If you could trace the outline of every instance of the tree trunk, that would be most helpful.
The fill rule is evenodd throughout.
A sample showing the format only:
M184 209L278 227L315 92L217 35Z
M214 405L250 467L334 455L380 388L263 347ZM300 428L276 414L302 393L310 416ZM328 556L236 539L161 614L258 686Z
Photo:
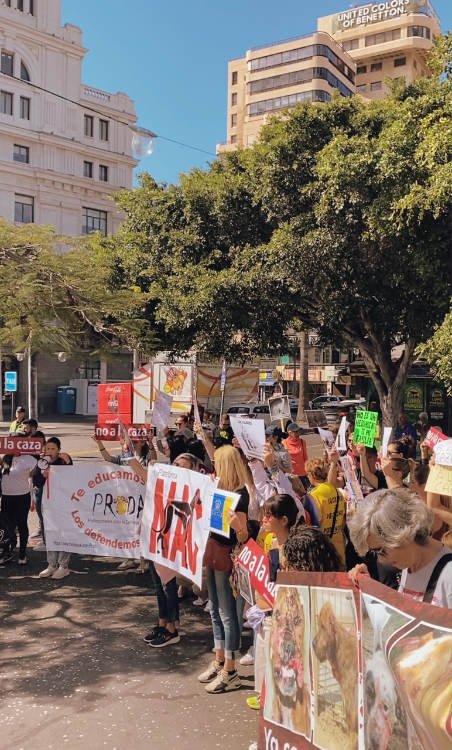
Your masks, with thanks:
M300 362L299 379L299 397L297 415L297 420L298 424L302 420L304 412L308 404L307 400L308 396L309 383L308 378L308 352L306 332L302 330L299 334L299 358Z
M374 384L379 397L383 427L396 427L402 404L404 386L413 360L415 346L415 342L409 341L406 345L403 353L398 362L392 362L390 353L384 352L382 348L378 351L360 349L370 377Z

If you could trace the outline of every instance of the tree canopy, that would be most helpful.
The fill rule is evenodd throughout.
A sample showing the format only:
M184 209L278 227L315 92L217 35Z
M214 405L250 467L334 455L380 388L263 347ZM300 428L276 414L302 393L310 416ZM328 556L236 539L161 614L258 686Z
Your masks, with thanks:
M166 348L179 352L195 347L206 356L243 360L281 350L288 328L313 327L324 344L359 347L379 396L387 422L393 422L400 405L403 384L417 344L426 339L443 319L449 305L452 165L452 93L449 82L437 78L409 84L394 83L388 97L367 104L358 97L337 97L325 105L304 104L269 121L253 148L223 155L205 171L197 169L182 177L179 185L160 185L144 174L139 189L123 192L118 199L128 218L118 236L109 243L120 283L136 284L150 296L146 312ZM391 355L395 346L405 344L402 356L394 361Z

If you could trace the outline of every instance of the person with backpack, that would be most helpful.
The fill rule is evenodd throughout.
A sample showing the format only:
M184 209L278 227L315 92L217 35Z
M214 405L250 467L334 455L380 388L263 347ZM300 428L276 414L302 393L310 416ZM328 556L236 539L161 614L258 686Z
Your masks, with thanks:
M381 490L371 493L359 504L353 516L349 521L350 536L356 549L360 555L371 552L381 559L398 568L401 572L399 591L416 600L427 602L440 607L452 608L452 554L447 546L431 537L434 515L422 499L403 488L389 490ZM366 565L360 563L348 573L355 583L359 586L359 575L369 575Z

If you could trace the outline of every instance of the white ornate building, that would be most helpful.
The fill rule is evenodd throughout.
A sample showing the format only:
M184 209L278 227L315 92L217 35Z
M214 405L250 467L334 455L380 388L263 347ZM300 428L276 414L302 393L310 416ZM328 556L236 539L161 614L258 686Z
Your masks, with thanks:
M111 94L81 83L81 66L86 50L82 45L82 32L78 27L68 24L61 26L61 0L0 0L0 216L16 223L32 222L54 226L60 234L77 235L97 230L109 235L118 229L121 218L109 196L116 189L132 187L134 160L131 149L136 119L133 101L124 93Z

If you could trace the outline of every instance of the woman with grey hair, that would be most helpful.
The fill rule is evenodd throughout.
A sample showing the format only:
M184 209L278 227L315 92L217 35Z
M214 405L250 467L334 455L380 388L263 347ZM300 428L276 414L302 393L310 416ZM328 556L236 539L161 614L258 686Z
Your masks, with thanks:
M447 547L430 536L433 522L433 513L420 498L405 489L378 490L368 495L358 506L348 524L352 541L360 556L372 551L378 557L402 571L399 591L419 601L429 601L437 606L452 608L452 555ZM358 576L362 574L369 575L366 565L360 563L348 573L358 586Z

